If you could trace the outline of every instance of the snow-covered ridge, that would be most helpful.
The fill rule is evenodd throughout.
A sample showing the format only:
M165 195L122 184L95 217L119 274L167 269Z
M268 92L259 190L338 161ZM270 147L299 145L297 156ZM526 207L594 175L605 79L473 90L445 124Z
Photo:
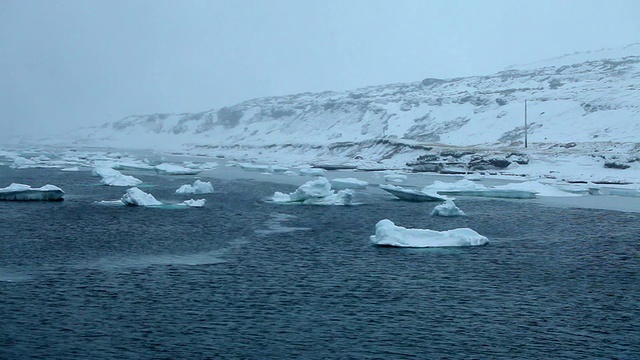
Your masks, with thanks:
M359 142L385 138L460 146L484 144L501 145L517 144L523 140L523 103L527 99L529 107L529 142L552 143L607 141L618 142L640 142L640 56L640 44L634 44L624 48L573 54L532 65L516 67L491 75L449 79L427 79L411 83L374 86L343 92L307 93L249 100L239 104L199 113L136 115L103 126L84 136L84 140L111 146L150 147L189 144L220 146L239 145L265 146L302 143L323 146L333 143Z

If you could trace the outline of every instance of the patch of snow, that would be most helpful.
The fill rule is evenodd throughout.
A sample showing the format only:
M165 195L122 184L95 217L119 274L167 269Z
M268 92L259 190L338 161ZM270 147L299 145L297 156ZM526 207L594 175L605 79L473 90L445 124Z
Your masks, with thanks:
M487 238L468 228L461 228L444 231L437 231L426 229L409 229L395 225L392 221L385 219L380 221L376 225L376 233L369 238L373 244L381 246L406 247L449 247L485 245L489 242Z

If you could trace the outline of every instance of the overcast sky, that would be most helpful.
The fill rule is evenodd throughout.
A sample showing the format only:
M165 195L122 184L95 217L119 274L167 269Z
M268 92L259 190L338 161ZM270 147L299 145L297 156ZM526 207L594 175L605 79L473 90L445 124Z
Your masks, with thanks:
M28 132L40 134L117 120L128 115L164 112L195 112L234 104L252 98L312 91L345 90L370 85L416 81L426 77L445 78L493 73L513 64L528 63L573 52L623 46L640 41L640 0L513 1L357 0L221 0L200 1L124 0L40 0L0 0L0 138Z

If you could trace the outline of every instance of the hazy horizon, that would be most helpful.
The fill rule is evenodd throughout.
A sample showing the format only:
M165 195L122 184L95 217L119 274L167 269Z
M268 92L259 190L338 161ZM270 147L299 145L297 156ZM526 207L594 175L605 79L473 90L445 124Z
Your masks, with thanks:
M451 2L399 1L186 1L137 1L133 2L79 1L49 2L51 1L0 1L0 139L28 133L35 136L113 121L135 114L196 112L235 104L252 98L331 90L338 91L373 85L418 81L426 77L445 78L491 74L514 64L526 64L575 52L620 47L640 41L640 2L621 0L605 4L598 1L565 2L543 1L532 3L521 1Z

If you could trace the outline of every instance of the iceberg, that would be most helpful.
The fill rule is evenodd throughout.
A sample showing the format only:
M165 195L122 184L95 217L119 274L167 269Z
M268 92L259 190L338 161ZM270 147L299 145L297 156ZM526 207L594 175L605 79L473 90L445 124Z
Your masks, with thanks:
M96 166L92 172L92 174L102 177L101 183L111 186L136 186L142 183L142 181L132 176L122 174L121 172L112 168L108 167Z
M331 182L332 187L336 189L363 189L368 186L368 182L354 178L334 178Z
M128 189L121 199L122 203L126 205L135 206L155 206L162 205L162 203L154 198L153 195L146 193L136 187Z
M176 165L167 163L163 163L154 167L159 173L171 175L196 175L202 171L201 169L192 169L181 166Z
M321 176L324 174L325 170L321 168L304 167L299 169L299 171L301 175L310 176Z
M288 194L277 192L272 196L272 201L279 203L300 203L310 205L351 205L355 193L352 189L341 190L336 193L331 188L331 184L325 177L319 177L321 178L307 182L298 188L295 192Z
M79 167L75 166L77 167L73 167L61 168L60 171L71 172L75 172L80 171Z
M541 183L537 181L524 181L526 182L515 183L511 183L504 185L493 187L496 189L502 190L506 190L523 191L533 193L538 196L549 197L579 196L581 196L581 194L566 191L554 186Z
M0 200L9 201L62 201L63 199L64 191L56 186L48 184L38 188L33 188L29 185L13 183L9 186L4 188L0 188Z
M389 184L380 184L379 187L384 190L392 194L402 200L416 202L439 201L444 201L451 199L432 191L427 192L419 190L413 189L409 189Z
M197 199L199 200L189 199L179 204L181 205L185 205L191 207L204 207L206 200L204 199Z
M214 191L212 184L209 182L205 182L198 180L196 180L193 185L186 184L177 189L174 193L181 194L202 194L213 193Z
M436 206L433 210L431 214L433 216L442 216L446 217L461 216L467 216L464 212L456 206L453 200L448 200L441 204Z
M461 228L445 231L437 231L426 229L408 229L403 227L397 226L391 221L387 219L383 219L376 224L376 233L370 237L372 243L379 246L406 247L442 247L475 246L484 245L489 242L487 238L468 228Z
M402 183L403 182L407 179L407 176L402 174L388 174L384 176L384 179L388 182Z

